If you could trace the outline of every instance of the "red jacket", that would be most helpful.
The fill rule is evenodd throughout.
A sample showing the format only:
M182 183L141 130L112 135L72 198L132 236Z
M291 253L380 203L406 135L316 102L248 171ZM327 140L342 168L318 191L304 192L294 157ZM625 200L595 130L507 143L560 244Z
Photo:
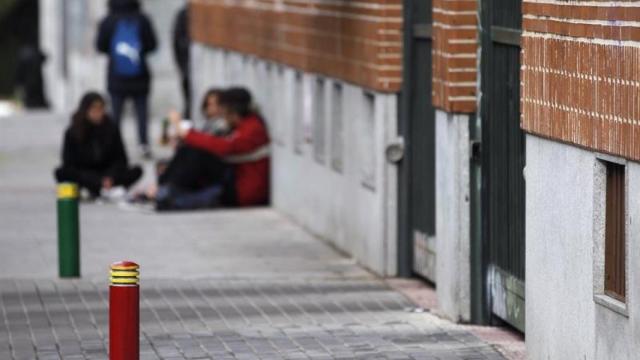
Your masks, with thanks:
M224 137L220 137L193 130L189 131L183 141L188 145L208 151L222 158L235 155L242 155L249 154L269 144L269 136L265 125L261 119L254 114L242 119L230 135ZM234 164L235 180L235 187L238 206L249 206L262 205L268 203L269 195L269 181L270 159L267 157L256 161L244 163Z

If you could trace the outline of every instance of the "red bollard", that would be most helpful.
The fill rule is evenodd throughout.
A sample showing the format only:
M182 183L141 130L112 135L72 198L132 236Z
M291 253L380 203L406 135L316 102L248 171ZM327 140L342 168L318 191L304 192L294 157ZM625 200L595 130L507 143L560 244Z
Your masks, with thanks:
M110 271L109 308L109 360L139 360L139 268L138 264L128 261L123 261L111 264Z

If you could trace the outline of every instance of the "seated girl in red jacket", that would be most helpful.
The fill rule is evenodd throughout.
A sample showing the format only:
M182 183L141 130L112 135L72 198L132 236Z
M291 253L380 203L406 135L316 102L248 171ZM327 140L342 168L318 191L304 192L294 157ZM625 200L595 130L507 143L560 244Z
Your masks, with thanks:
M225 136L218 136L184 127L179 113L173 112L168 116L182 141L182 145L204 152L209 156L204 167L195 162L193 164L183 163L177 172L181 176L169 176L161 186L156 198L159 210L180 208L179 204L171 203L175 198L171 193L179 192L182 197L186 188L193 188L192 183L203 177L218 179L199 191L213 191L217 186L223 189L215 205L244 207L269 204L269 171L270 167L269 150L269 138L266 126L259 114L252 110L252 99L250 94L245 88L234 88L220 92L218 96L218 103L224 119L232 130ZM208 174L201 174L204 170Z

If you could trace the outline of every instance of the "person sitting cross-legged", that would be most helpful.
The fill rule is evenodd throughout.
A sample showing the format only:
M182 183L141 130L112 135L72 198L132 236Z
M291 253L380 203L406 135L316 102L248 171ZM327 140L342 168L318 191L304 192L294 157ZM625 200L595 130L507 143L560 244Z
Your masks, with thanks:
M255 206L267 204L269 199L269 138L266 126L260 115L252 107L251 94L244 88L233 88L221 92L218 96L218 101L223 118L230 130L227 135L217 135L183 126L180 114L174 111L170 115L170 121L177 130L177 135L182 141L183 152L190 156L180 161L173 160L159 179L159 187L156 196L157 210L165 210L186 208L179 202L192 196L209 196L205 207L230 206ZM181 153L179 149L176 158Z
M55 170L55 177L58 182L73 182L88 190L93 198L100 196L102 189L106 191L118 186L129 187L137 181L142 175L142 170L139 166L129 167L128 159L119 128L111 122L105 111L105 99L99 94L92 91L84 95L76 112L73 114L71 124L65 132L62 150L62 166Z

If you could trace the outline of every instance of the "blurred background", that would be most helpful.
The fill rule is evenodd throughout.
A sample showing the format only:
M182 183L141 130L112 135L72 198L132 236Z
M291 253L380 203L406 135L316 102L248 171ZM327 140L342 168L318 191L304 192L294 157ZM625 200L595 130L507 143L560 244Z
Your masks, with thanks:
M4 53L0 60L0 114L23 108L49 108L55 111L64 111L75 105L81 95L89 89L104 91L106 84L106 57L98 54L94 45L98 22L107 13L107 0L0 0L0 45ZM164 114L169 108L181 106L180 84L171 49L171 34L174 18L179 8L185 4L185 0L143 0L143 9L152 19L159 41L159 49L148 58L154 78L151 99L152 118Z

